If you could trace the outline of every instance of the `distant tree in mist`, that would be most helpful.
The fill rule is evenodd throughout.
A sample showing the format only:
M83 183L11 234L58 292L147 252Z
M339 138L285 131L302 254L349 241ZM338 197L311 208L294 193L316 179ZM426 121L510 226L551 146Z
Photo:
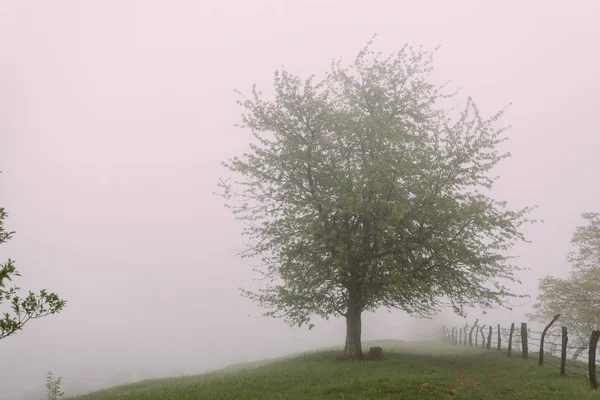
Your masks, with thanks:
M570 345L582 347L575 353L575 357L588 345L592 330L600 328L600 213L582 213L585 224L576 228L571 240L574 249L569 253L567 258L572 267L568 277L563 279L549 276L540 279L538 288L540 293L533 307L534 311L527 317L546 324L555 314L560 313L561 326L567 326L569 333ZM552 326L555 332L559 334L560 326Z
M49 293L45 290L41 290L37 294L31 291L23 297L19 296L18 292L20 288L12 284L12 278L20 276L14 265L14 261L10 259L5 263L0 265L0 339L3 339L20 331L29 321L47 316L47 315L56 313L63 309L66 302L62 300L54 293ZM14 232L6 231L4 227L4 221L7 216L4 208L0 208L0 244L3 244L13 236Z
M516 243L525 239L519 229L527 220L530 207L514 211L488 195L496 177L489 175L494 165L510 155L496 150L505 129L493 128L502 111L484 120L470 97L455 118L438 104L453 94L444 94L444 86L428 82L434 54L406 46L385 58L373 52L369 43L348 68L335 61L322 81L313 76L304 80L282 69L274 74L275 99L267 100L255 86L249 98L243 97L242 127L250 130L255 138L248 153L223 164L233 175L220 181L221 194L237 218L244 222L248 246L241 256L260 259L265 286L256 292L242 292L267 310L264 315L284 319L288 324L312 327L311 317L343 316L346 320L345 359L362 359L361 336L361 313L381 308L399 309L416 316L432 316L446 305L462 316L466 307L508 306L507 299L516 296L505 285L515 281L517 268L504 253Z

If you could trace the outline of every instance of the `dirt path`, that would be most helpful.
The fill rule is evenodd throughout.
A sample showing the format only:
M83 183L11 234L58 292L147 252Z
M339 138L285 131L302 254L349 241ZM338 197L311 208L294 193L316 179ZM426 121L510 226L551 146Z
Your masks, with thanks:
M446 399L454 399L456 395L460 392L472 392L476 390L478 386L478 382L476 378L471 375L463 366L457 363L448 363L444 362L440 365L451 368L454 376L454 383L450 386L446 395Z

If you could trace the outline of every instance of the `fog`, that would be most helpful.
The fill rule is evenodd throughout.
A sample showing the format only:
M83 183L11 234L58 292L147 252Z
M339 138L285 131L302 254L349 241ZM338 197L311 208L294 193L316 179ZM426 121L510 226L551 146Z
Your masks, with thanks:
M234 250L242 247L241 227L214 193L218 179L226 173L219 163L246 150L250 134L233 126L241 119L234 88L248 93L254 83L268 91L276 68L282 67L304 76L325 71L334 57L349 62L375 33L375 48L387 54L406 43L431 49L440 44L433 78L461 87L460 98L472 95L485 117L514 102L501 123L512 125L506 147L514 155L496 169L501 178L493 193L514 208L538 204L533 216L545 222L524 227L531 244L518 245L519 265L528 269L519 275L524 284L513 289L533 297L517 301L515 310L492 310L484 318L493 323L519 322L532 307L539 278L548 274L566 276L570 237L583 211L600 211L600 134L597 120L600 88L600 3L593 0L573 2L521 1L404 1L152 1L148 0L58 1L1 0L0 5L0 176L0 204L10 213L6 226L18 234L0 250L1 263L10 257L24 276L16 282L25 289L49 288L69 301L63 313L29 323L23 331L0 342L0 399L40 399L47 370L63 377L63 389L71 395L144 378L200 373L236 362L267 358L344 342L344 320L317 321L315 329L291 328L278 320L257 318L261 310L240 295L238 287L257 287L251 266L235 257ZM421 337L433 324L464 320L447 311L431 322L411 318L401 311L383 311L363 316L363 339ZM480 310L471 310L469 320L480 317Z

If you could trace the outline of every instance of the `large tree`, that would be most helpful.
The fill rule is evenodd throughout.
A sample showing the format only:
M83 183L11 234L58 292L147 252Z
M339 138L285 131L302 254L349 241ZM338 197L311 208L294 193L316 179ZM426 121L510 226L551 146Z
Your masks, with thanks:
M428 82L434 54L406 46L384 58L372 51L370 42L348 68L336 60L321 81L314 76L304 80L281 69L274 74L275 98L267 100L255 86L250 97L242 97L242 127L250 130L255 138L248 153L223 164L233 175L220 181L221 191L237 218L244 222L249 245L241 255L260 259L266 285L257 291L244 291L247 296L269 310L263 315L282 318L291 325L309 325L312 316L328 317L338 315L346 319L345 358L362 360L361 313L379 308L400 309L414 315L430 316L449 304L462 316L468 306L506 305L506 299L515 295L505 286L515 280L516 269L504 252L517 242L524 240L519 227L527 221L528 208L514 211L488 195L496 177L489 174L494 166L509 155L496 148L504 140L503 129L494 126L502 111L484 120L470 97L460 112L443 110L439 101L447 98L445 86Z
M31 291L23 297L19 296L19 292L20 288L12 284L12 279L20 275L16 269L13 260L9 259L6 263L0 265L0 309L2 312L0 315L0 339L3 339L20 331L29 321L40 318L59 312L64 307L66 302L58 297L55 293L49 293L45 290L40 290L37 294ZM4 208L0 208L0 244L3 244L13 236L14 232L8 231L4 228L4 221L7 216ZM2 305L6 308L4 311Z
M567 278L560 278L549 276L540 279L538 289L540 293L533 307L534 311L528 315L533 320L546 323L557 313L561 314L560 320L562 326L567 326L571 345L578 348L574 353L574 359L588 346L591 332L600 326L600 213L582 213L585 224L576 228L571 240L573 250L569 253L567 258L572 267ZM559 326L553 326L554 333L558 334Z

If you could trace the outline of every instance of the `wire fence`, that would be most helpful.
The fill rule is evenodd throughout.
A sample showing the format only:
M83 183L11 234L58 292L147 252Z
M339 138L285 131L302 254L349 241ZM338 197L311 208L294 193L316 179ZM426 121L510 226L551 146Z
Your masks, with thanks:
M596 367L600 362L596 358L597 343L600 336L600 330L593 330L588 342L582 345L580 337L576 339L579 343L569 345L569 338L567 328L563 326L560 333L550 331L555 322L559 319L560 315L555 315L542 331L529 330L526 323L522 323L519 329L513 322L509 328L498 325L479 325L478 319L471 325L467 324L457 327L440 326L435 331L433 335L449 343L459 346L474 346L490 350L495 349L511 357L517 353L525 360L529 359L536 360L540 366L546 364L560 371L560 375L571 375L589 379L591 388L597 389L598 385L596 379Z

